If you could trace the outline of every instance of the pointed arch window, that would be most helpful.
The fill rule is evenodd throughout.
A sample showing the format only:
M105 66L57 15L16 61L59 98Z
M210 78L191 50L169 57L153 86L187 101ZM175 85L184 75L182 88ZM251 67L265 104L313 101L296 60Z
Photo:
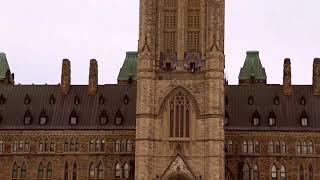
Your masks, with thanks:
M302 148L302 152L303 154L307 154L308 152L308 145L306 141L303 141Z
M248 153L248 142L245 140L244 139L243 146L243 153Z
M75 151L78 152L80 149L80 144L79 139L76 139Z
M280 141L277 140L275 146L275 150L277 154L280 154L281 152L281 146Z
M4 143L2 139L0 139L0 153L3 152L4 152Z
M123 118L122 114L120 110L119 109L115 116L115 124L117 125L121 125L123 122Z
M42 163L43 162L41 162L38 167L38 179L43 179L44 177L44 167Z
M119 163L117 163L115 167L115 178L121 178L121 167Z
M19 146L18 150L19 152L23 152L24 150L24 141L22 140L19 141Z
M19 144L17 139L14 139L13 146L13 152L17 152L18 150L18 148Z
M254 146L253 141L249 140L248 143L249 148L248 149L249 154L250 153L254 153Z
M277 169L275 165L273 165L271 169L271 180L277 180Z
M12 173L12 178L14 179L18 178L18 166L16 162L15 162L13 166Z
M47 152L49 151L50 143L49 145L49 140L47 138L45 141L45 147L44 151Z
M229 153L233 153L233 141L231 140L229 140L227 146L227 152Z
M24 125L31 125L32 121L32 115L29 109L25 112L24 117Z
M66 160L64 168L64 180L68 180L68 163Z
M248 164L246 164L248 163L244 164L243 169L243 180L250 180L251 179L250 176L251 178L250 168Z
M50 142L50 150L49 148L50 152L54 152L55 147L54 149L55 145L55 144L53 139L51 139Z
M308 172L309 171L308 173L309 177L309 179L307 180L313 180L314 178L313 168L312 164L309 164Z
M77 125L78 121L78 117L76 112L74 111L72 111L70 117L70 125Z
M99 152L100 150L100 140L98 139L96 139L95 148L95 152Z
M30 150L30 144L28 139L26 139L24 143L24 150L25 152L29 152Z
M27 163L23 162L21 168L21 174L20 175L21 179L25 180L26 178L26 173L27 171L26 164Z
M271 111L269 114L268 121L268 125L271 126L276 126L276 113L275 115L274 111Z
M67 139L65 139L64 146L64 151L67 152L69 151L69 140Z
M70 149L69 149L72 153L75 149L75 140L72 138L70 141Z
M90 141L89 150L90 152L94 152L95 147L94 142L94 141L92 138Z
M105 139L102 139L101 142L101 152L104 152L105 151L106 143Z
M287 152L287 147L286 142L284 139L281 143L281 152L282 154L286 154Z
M126 152L126 140L124 139L122 139L121 144L120 151L122 152Z
M97 180L103 180L104 178L104 174L103 165L101 161L100 161L97 167Z
M78 166L76 160L73 164L72 175L72 180L77 180L77 172L78 168L77 170Z
M191 118L190 120L191 114L191 103L189 99L182 92L178 92L175 96L170 99L169 103L169 107L170 131L170 137L177 138L186 138L190 137L190 126Z
M95 169L94 164L92 161L89 167L89 180L95 180Z
M123 103L126 105L130 104L129 103L129 96L127 95L126 94L123 98Z
M308 119L309 119L307 114L304 110L301 114L300 119L302 128L303 127L307 127L308 125Z
M303 95L300 99L300 105L306 105L306 99Z
M253 113L252 120L253 126L259 126L260 124L260 114L257 110Z
M43 141L44 140L40 139L39 144L39 152L43 152L44 150L44 146Z
M255 142L254 149L255 153L260 153L260 145L259 141L256 140Z
M268 152L271 154L273 154L275 151L274 141L270 140L272 141L269 141L268 146Z
M253 180L260 180L260 174L259 167L256 163L254 166L253 173Z
M115 152L120 152L120 147L121 141L120 140L116 140L115 143Z
M80 103L80 97L79 96L75 96L74 99L74 103L75 105L79 105Z
M299 168L299 180L304 180L304 168L302 164L301 164Z
M300 141L297 141L297 153L300 154L302 153L302 145Z
M129 170L130 172L130 167L128 163L127 163L124 165L123 176L126 180L127 179L129 178L129 173L130 175Z
M309 154L313 154L314 152L314 148L313 143L314 142L310 141L308 147L308 152Z
M286 169L284 165L282 165L280 169L280 180L287 180L287 174Z
M46 174L46 178L49 180L50 179L52 179L53 174L52 165L50 161L47 166Z
M127 142L126 146L127 144L126 150L127 148L127 152L132 152L132 142L129 138L127 141Z

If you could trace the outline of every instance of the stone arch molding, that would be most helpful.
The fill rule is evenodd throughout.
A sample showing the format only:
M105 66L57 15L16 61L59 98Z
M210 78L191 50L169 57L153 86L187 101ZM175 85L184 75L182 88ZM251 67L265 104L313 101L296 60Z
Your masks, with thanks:
M196 99L192 93L182 86L179 86L175 88L169 93L167 95L163 100L161 104L159 109L158 116L162 118L164 111L165 108L169 100L178 93L180 92L182 93L189 98L192 104L192 106L196 115L196 117L199 117L200 115L200 111L199 106Z

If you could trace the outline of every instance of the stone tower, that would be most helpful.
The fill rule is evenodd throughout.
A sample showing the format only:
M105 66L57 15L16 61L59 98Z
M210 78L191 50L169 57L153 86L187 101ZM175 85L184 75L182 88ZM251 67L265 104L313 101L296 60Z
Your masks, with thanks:
M224 180L224 174L224 39L224 0L140 0L140 18L137 81L137 101L135 179L140 180L173 180L177 179L194 180Z

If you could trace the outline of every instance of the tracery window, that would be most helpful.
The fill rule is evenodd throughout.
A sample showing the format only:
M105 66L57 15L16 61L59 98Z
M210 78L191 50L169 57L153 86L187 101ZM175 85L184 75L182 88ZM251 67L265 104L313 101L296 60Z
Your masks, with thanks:
M92 161L89 167L89 180L95 180L95 169L94 164Z
M248 164L246 164L248 163L244 164L243 169L243 180L250 180L250 175L251 177L250 172L250 168Z
M69 141L70 140L66 139L64 145L64 151L67 152L69 151Z
M169 102L169 109L170 129L170 137L179 138L181 138L190 137L191 107L191 103L189 99L181 92L177 92L176 96L172 97L170 101Z
M115 167L115 178L121 178L121 167L119 163L117 163Z
M284 165L282 165L280 171L280 180L286 180L287 178L287 174L286 169Z
M17 152L18 150L18 148L19 144L17 139L15 139L13 143L13 152Z
M26 165L23 161L21 168L21 171L20 176L22 180L25 180L26 178L26 174L27 168L26 170Z
M120 140L116 140L115 143L115 152L120 152L120 144L121 144Z
M103 138L101 141L101 152L104 152L105 150L106 142Z
M271 180L277 180L277 169L275 165L273 165L271 169Z
M29 152L30 150L30 144L28 139L26 139L24 145L24 150L25 152ZM1 152L1 148L0 150Z
M127 179L129 178L129 168L130 170L129 165L127 162L124 166L123 175L124 178Z
M126 140L124 139L122 139L121 143L121 147L120 151L122 152L126 152Z
M229 140L227 146L227 152L229 153L233 153L233 141L231 140Z
M17 179L18 177L18 164L17 166L16 161L13 166L12 173L12 177L13 179Z
M75 151L78 152L80 149L80 144L79 139L76 139Z
M43 179L44 177L44 167L42 163L43 162L41 162L38 168L38 179Z
M174 52L176 51L177 39L177 32L176 34L177 28L177 19L178 21L177 14L177 0L164 0L163 3L163 8L164 6L163 13L163 52L170 53Z
M101 151L100 150L100 140L98 139L96 139L95 150L97 152Z
M92 139L90 140L89 151L92 152L94 151L94 140Z
M102 162L100 161L97 167L97 180L103 180L104 175L103 166Z
M275 150L274 141L270 140L272 141L269 141L268 146L268 152L272 154L276 151Z
M253 171L253 180L259 180L260 179L260 175L259 168L257 164L255 164Z
M275 149L277 154L280 154L281 152L281 148L280 141L277 140L276 143Z
M254 149L255 153L260 153L260 145L259 141L255 141L255 145Z
M49 162L47 166L46 173L46 178L49 179L47 180L52 179L53 171L52 170L52 166L50 162Z

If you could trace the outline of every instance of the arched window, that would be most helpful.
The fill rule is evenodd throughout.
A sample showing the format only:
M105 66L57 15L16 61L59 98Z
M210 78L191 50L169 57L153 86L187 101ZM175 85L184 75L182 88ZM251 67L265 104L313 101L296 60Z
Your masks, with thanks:
M78 152L80 149L80 144L79 139L76 139L75 151Z
M44 167L42 163L43 162L41 162L38 168L38 179L43 179L44 177Z
M308 167L309 174L308 172L309 178L309 180L313 180L313 175L314 177L313 172L313 168L312 164L309 164L309 169Z
M300 154L302 153L302 146L300 141L297 141L297 153Z
M273 165L271 169L271 180L277 180L277 169L275 165Z
M27 138L25 141L24 148L25 152L29 152L30 150L30 146L29 141ZM0 151L1 151L1 150L0 149Z
M259 168L257 164L255 164L253 171L253 180L259 180L260 179L260 175Z
M90 152L94 152L94 140L92 138L90 141L89 150Z
M127 141L127 148L126 146L127 152L132 152L132 142L129 138Z
M13 146L13 152L17 152L18 150L18 148L19 144L17 139L14 139Z
M123 176L126 180L127 179L129 178L129 165L127 162L124 166Z
M68 180L68 163L66 160L64 170L64 180Z
M97 170L98 174L96 175L98 175L97 180L103 180L104 179L104 175L103 166L102 162L100 161L98 165Z
M89 167L89 180L95 180L95 169L94 164L92 161Z
M299 168L299 180L304 180L304 168L302 164L301 164Z
M4 150L4 143L2 139L0 139L0 152L3 152Z
M115 167L115 178L121 178L121 167L119 163L117 163Z
M67 152L69 151L69 143L68 139L66 139L64 145L64 151Z
M116 140L115 143L115 152L120 152L120 144L121 144L120 140Z
M49 140L47 138L45 141L45 150L43 151L48 152L49 150Z
M248 153L248 144L246 140L244 140L243 145L243 153Z
M20 175L21 179L25 180L26 178L26 170L27 172L26 167L26 165L23 161L21 168L21 174Z
M276 143L275 150L276 148L276 153L279 154L281 153L281 148L280 141L277 140Z
M73 164L72 175L72 180L77 180L77 170L78 166L77 168L77 163L76 160Z
M103 140L102 138L101 145L101 152L104 152L105 150L106 143L104 138Z
M13 166L12 173L12 178L16 179L17 177L18 179L18 164L17 166L16 161Z
M51 138L50 145L50 152L54 152L54 146L55 148L54 142L53 138L52 140Z
M272 141L269 141L268 146L268 152L271 154L273 154L275 149L274 146L274 141L270 140Z
M251 140L248 141L249 143L248 142L249 146L249 150L248 148L249 153L253 153L254 151L254 145L252 141Z
M283 165L282 164L280 171L280 180L286 180L287 179L287 175L285 166Z
M189 99L181 92L178 92L175 96L170 99L169 104L169 109L170 129L170 137L178 138L189 137L190 137L190 131L191 103Z
M121 152L126 152L126 140L124 139L122 139L121 144Z
M23 152L24 150L24 141L22 140L19 141L19 146L18 150L19 152Z
M309 154L313 154L314 152L314 148L313 143L311 140L309 143L308 152Z
M254 147L255 153L260 153L260 145L259 141L256 140L255 143L255 149Z
M287 147L286 142L284 139L281 144L281 152L282 154L286 154L287 150Z
M233 153L233 141L231 140L228 141L227 152L232 153Z
M53 171L52 170L52 166L50 162L49 162L47 166L46 174L46 178L48 179L52 179Z
M306 141L303 141L302 148L302 152L303 154L307 154L308 152L308 146Z
M73 152L75 148L75 142L73 138L70 140L70 151Z
M100 150L100 140L98 139L96 139L95 150L95 152L99 152Z
M243 180L250 180L251 179L250 176L251 176L250 173L250 168L248 164L246 164L248 163L244 164L243 169Z

